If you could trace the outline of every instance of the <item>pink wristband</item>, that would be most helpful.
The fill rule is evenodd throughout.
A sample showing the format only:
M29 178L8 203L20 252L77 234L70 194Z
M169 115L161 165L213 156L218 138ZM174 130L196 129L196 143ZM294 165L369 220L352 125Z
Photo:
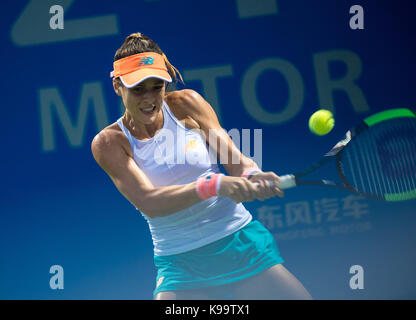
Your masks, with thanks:
M205 200L211 197L210 196L206 191L205 188L205 177L200 177L202 178L198 178L196 186L196 190L198 195L201 199Z
M218 194L220 183L221 178L223 174L214 174L207 176L199 178L198 178L196 187L197 193L200 198L204 200L211 198L213 196L217 196Z
M244 170L242 175L240 176L243 177L244 177L248 179L253 175L262 171L260 170L256 167L251 167L249 168L248 168Z

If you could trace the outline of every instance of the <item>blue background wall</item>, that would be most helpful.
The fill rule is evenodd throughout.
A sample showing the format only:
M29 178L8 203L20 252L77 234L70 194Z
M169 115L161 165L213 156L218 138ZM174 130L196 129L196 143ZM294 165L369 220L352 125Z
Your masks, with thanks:
M94 160L90 151L90 142L97 132L117 119L123 110L108 78L115 52L129 33L141 32L153 38L184 76L186 87L199 91L215 108L225 129L244 129L262 129L263 147L261 162L263 170L284 174L299 170L316 160L339 140L347 130L364 117L381 110L414 105L415 43L415 25L408 1L354 1L224 0L199 1L183 0L59 1L40 0L4 2L1 9L2 108L3 112L2 183L0 199L0 299L151 299L155 278L151 237L146 223L130 203L120 194ZM286 192L286 197L248 203L246 207L275 235L286 266L317 299L416 299L415 201L389 204L354 198L345 192L323 188L300 187ZM335 112L336 126L328 136L318 137L308 132L307 119L319 107L329 108ZM49 6L60 4L65 8L64 30L51 30L49 26ZM349 7L358 3L364 7L364 30L351 30ZM50 269L55 264L64 268L64 290L53 290L49 287ZM349 285L353 264L364 268L364 290L352 290ZM356 91L332 90L330 84L354 74L349 86ZM332 171L328 168L322 171L323 176Z

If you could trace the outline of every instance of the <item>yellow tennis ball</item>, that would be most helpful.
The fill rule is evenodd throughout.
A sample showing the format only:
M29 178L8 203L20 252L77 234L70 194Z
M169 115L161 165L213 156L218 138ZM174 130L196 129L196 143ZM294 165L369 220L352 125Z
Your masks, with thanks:
M311 131L315 134L320 136L328 134L332 129L334 127L335 121L333 117L333 115L329 110L321 109L312 114L312 115L309 120L309 127Z

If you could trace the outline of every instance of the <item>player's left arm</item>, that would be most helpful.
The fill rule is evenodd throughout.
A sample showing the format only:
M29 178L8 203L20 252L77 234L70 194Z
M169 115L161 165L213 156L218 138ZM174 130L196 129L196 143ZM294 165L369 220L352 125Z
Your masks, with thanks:
M272 172L262 172L256 163L251 159L242 154L225 130L223 129L213 108L200 94L193 90L186 89L180 91L172 92L169 96L169 102L179 106L182 112L186 112L186 115L196 121L204 135L208 146L213 149L217 156L217 158L230 176L241 176L246 168L257 168L260 172L254 179L253 175L252 181L258 181L273 180L279 182L279 177Z

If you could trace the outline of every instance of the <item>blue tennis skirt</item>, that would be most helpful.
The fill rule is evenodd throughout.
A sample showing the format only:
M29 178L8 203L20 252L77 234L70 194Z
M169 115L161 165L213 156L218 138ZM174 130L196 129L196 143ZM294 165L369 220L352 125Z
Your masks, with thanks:
M253 220L248 224L236 232L226 237L204 246L180 254L165 256L154 256L154 261L157 271L156 284L153 296L162 291L169 291L195 289L206 287L222 285L241 280L259 273L277 264L285 262L280 255L276 242L272 234L257 220Z

